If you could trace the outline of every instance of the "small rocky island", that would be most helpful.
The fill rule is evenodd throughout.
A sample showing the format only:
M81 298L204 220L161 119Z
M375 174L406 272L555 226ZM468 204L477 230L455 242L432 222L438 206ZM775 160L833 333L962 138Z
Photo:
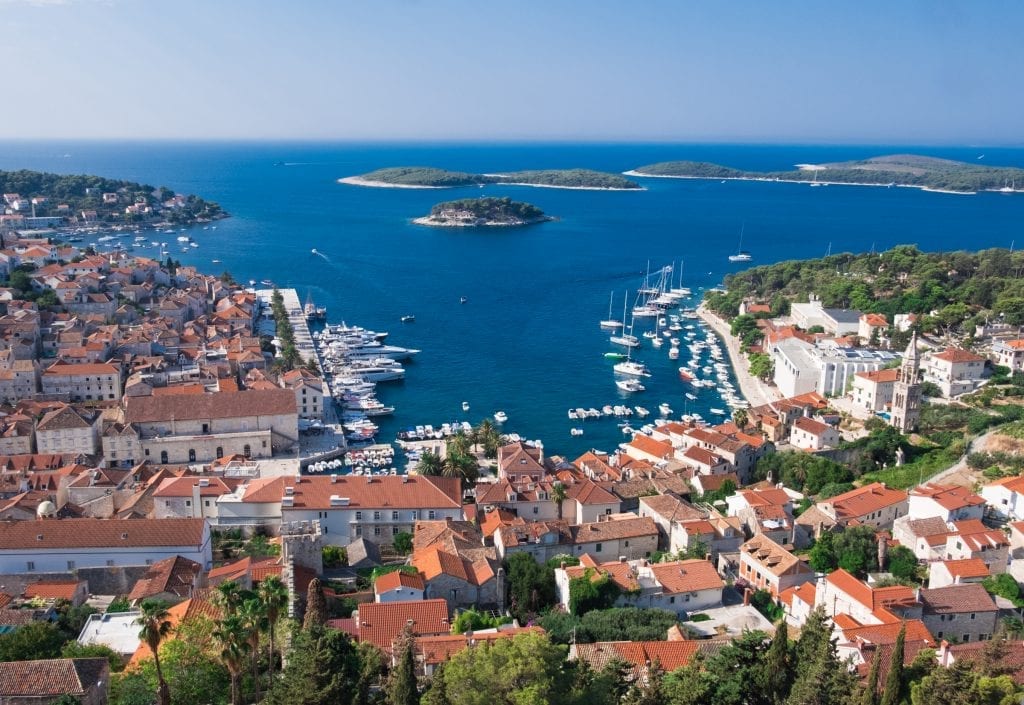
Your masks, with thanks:
M508 198L481 197L481 198L463 199L439 203L433 206L430 215L413 220L416 224L440 227L499 227L522 226L553 220L539 208L531 204L513 201Z

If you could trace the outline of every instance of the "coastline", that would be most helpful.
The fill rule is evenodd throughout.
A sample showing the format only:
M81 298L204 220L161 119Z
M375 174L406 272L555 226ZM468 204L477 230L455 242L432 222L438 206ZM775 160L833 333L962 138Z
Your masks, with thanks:
M571 186L548 184L542 184L508 181L501 181L493 185L505 185L555 189L574 190L597 191L615 191L620 192L643 191L648 190L642 186L636 188L601 187L593 186ZM486 173L482 176L501 178L506 178L506 175L498 173Z
M554 217L546 216L539 219L526 221L512 222L487 221L481 222L451 221L439 221L435 220L430 216L424 216L411 220L414 224L432 227L464 227L468 228L483 227L521 227L546 222L553 221Z
M384 188L413 189L434 189L457 188L460 186L435 186L423 185L395 184L384 182L364 179L358 176L338 178L336 182L344 184L367 187Z
M913 184L879 184L807 180L770 178L762 177L722 177L650 174L633 170L623 171L622 175L645 178L680 179L715 181L744 181L778 183L805 184L819 184L823 186L853 186L883 188L910 188L932 193L937 193L953 195L977 195L976 191L954 191Z
M736 340L730 333L728 326L725 321L715 314L706 309L702 302L696 309L697 316L714 330L716 334L725 344L729 356L730 364L743 396L749 403L751 407L761 406L781 399L781 393L749 374L745 364L745 359Z

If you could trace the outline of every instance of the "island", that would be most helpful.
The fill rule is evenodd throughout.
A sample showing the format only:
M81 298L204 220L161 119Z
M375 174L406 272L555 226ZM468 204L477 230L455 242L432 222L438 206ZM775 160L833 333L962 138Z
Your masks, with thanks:
M585 169L531 170L502 173L477 174L426 167L391 167L374 171L358 176L339 178L340 183L361 186L401 188L447 188L499 184L585 190L643 190L642 185L621 175Z
M53 228L83 226L96 227L157 225L164 224L186 225L229 217L218 204L193 195L179 194L166 187L154 187L134 182L89 175L66 175L25 170L0 171L0 191L3 195L4 223L16 229Z
M513 201L509 198L482 197L482 198L463 199L439 203L433 206L430 215L413 220L416 224L440 227L498 227L523 226L553 220L539 208L531 204Z
M819 164L800 164L795 170L772 172L747 171L706 162L686 161L668 161L644 166L623 173L630 176L707 179L775 181L806 183L814 185L862 185L896 187L911 187L947 193L972 194L981 191L993 191L1007 193L1024 193L1024 169L1012 167L994 166L909 154L899 154L874 157L864 160Z

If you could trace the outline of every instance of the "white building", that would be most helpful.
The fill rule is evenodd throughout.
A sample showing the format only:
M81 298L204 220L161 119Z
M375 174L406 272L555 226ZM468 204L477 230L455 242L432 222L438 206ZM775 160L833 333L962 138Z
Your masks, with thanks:
M947 522L969 519L982 519L984 514L985 500L965 487L954 485L945 485L926 483L911 490L909 494L908 517L916 518L938 517Z
M826 341L813 345L797 338L787 338L775 344L772 354L775 364L774 381L785 398L816 391L823 396L839 396L845 393L849 384L856 373L876 371L898 357L889 351L838 346L834 341Z
M1016 339L1014 340L998 340L993 343L992 350L995 360L995 364L1007 367L1013 372L1017 372L1024 371L1024 339Z
M860 322L861 312L855 310L824 308L819 300L813 299L808 303L791 303L791 317L794 324L805 330L820 326L827 334L841 336L858 333Z
M394 602L424 599L425 587L423 575L418 572L414 574L405 572L401 570L395 570L378 577L374 583L374 590L375 602Z
M36 428L36 449L39 454L72 454L95 455L100 447L99 438L100 415L93 411L66 406L46 413Z
M1024 520L1024 477L1015 476L1000 479L983 487L981 491L982 496L994 514L1000 518L1015 521Z
M323 381L318 377L304 368L296 368L286 373L281 376L281 384L284 388L292 390L295 394L296 400L296 407L299 418L311 421L319 421L323 419L324 403L324 390Z
M945 397L954 397L974 390L983 378L985 370L985 358L966 350L955 348L949 348L941 352L926 355L924 360L923 379L937 384Z
M120 399L122 392L120 367L112 363L70 363L59 360L44 371L41 380L42 394L75 402L101 400L113 400Z
M795 420L791 428L790 443L796 448L814 451L838 446L841 438L839 433L834 427L809 417L800 417Z
M859 408L872 413L886 410L893 400L894 387L899 373L898 369L889 368L870 372L855 372L851 388L851 393L854 404Z
M178 555L194 561L209 569L212 564L211 534L207 521L200 519L132 519L118 520L88 519L62 519L0 523L0 574L63 572L89 568L144 566Z

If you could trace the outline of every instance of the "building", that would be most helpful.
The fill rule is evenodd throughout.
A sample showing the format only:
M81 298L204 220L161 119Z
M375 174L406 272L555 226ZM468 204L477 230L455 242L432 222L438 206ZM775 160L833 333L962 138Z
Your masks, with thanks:
M225 456L242 455L248 458L265 458L292 448L298 440L298 419L294 392L284 389L194 394L126 397L124 403L124 421L137 431L140 455L131 460L147 459L161 464L208 462Z
M992 352L995 359L995 364L1004 366L1010 369L1011 373L1024 371L1024 339L1016 339L1014 340L996 340L992 346Z
M945 523L967 519L982 519L985 511L985 500L965 487L954 485L945 485L926 483L911 490L908 499L908 517L915 518L940 517Z
M791 303L791 317L794 324L805 330L820 326L826 333L836 336L840 336L859 333L861 312L855 310L824 308L819 300L813 297L808 303Z
M876 344L889 327L888 320L884 314L870 313L865 313L859 317L857 336L866 344L874 340Z
M893 537L902 545L912 550L917 558L922 561L934 561L944 558L946 539L951 531L944 520L937 516L916 519L909 516L903 516L895 520L893 524Z
M970 559L942 561L944 560L933 561L929 565L929 574L928 587L933 589L955 585L970 583L980 583L992 574L983 560L974 558Z
M650 517L640 517L630 514L616 515L607 520L570 527L573 539L574 555L588 554L598 560L606 558L615 559L622 557L629 559L648 558L657 549L659 534L657 526Z
M501 560L505 560L507 556L513 553L528 553L539 563L543 564L559 555L572 555L574 550L572 533L567 522L553 521L545 521L527 522L517 516L511 521L498 526L492 535L497 557Z
M922 621L936 639L956 640L962 643L991 639L997 629L998 609L992 598L981 584L974 583L965 583L940 588L920 590L920 600L923 606Z
M1013 521L1024 520L1024 476L1013 476L997 480L983 487L981 491L981 495L996 516L1002 519Z
M793 534L793 509L794 499L802 499L802 495L795 492L791 495L783 486L764 488L756 488L740 490L726 498L729 516L738 518L751 535L765 535L780 544L788 544L792 542Z
M58 454L95 455L100 448L99 435L100 415L94 411L67 406L63 406L46 413L36 427L36 451L41 454Z
M924 379L938 385L945 397L954 397L973 391L984 377L985 367L985 358L967 350L956 348L948 348L944 351L930 354L925 360Z
M0 523L0 574L64 572L89 568L104 568L151 565L166 558L181 556L208 568L212 565L212 546L210 530L206 521L201 519L140 519L108 520L85 518Z
M869 372L858 372L854 376L851 388L852 400L856 407L872 413L886 410L892 404L895 383L899 375L899 370L890 368Z
M844 526L852 522L871 525L877 528L889 528L897 517L906 515L908 510L908 496L905 491L889 488L883 483L876 482L847 492L818 503L817 507L840 524Z
M774 382L784 397L793 397L812 392L825 396L840 396L846 393L848 385L856 373L879 370L898 357L889 351L847 347L842 346L834 341L822 341L815 345L794 337L780 340L772 350L774 364Z
M311 421L319 421L323 420L324 402L324 388L323 381L311 372L304 368L296 368L286 373L281 376L281 384L284 388L293 390L296 398L296 407L299 418Z
M374 592L375 602L391 602L415 600L424 600L425 587L423 575L419 573L410 573L399 569L379 576L374 583Z
M950 532L946 538L944 556L945 560L958 560L972 558L980 558L993 574L1006 573L1009 561L1009 540L1001 530L988 528L979 519L969 519L950 523Z
M739 577L755 589L763 589L769 591L773 597L777 597L784 591L815 579L815 573L808 565L767 536L759 535L740 546L739 569Z
M413 552L410 564L417 569L423 577L425 598L443 597L452 609L463 607L486 606L502 606L504 599L503 572L497 561L494 549L474 549L464 553L436 544Z
M110 682L110 664L106 658L82 658L56 659L4 662L0 663L0 703L7 705L44 705L60 701L69 702L68 698L81 705L107 705Z
M790 444L797 448L814 451L838 446L841 438L837 429L816 419L809 417L800 417L794 421L790 436Z
M280 498L282 522L306 522L318 520L322 528L324 543L344 546L359 538L364 538L377 544L390 544L397 533L413 533L417 520L462 520L461 484L457 478L414 476L298 476L284 479Z
M659 495L645 496L639 498L639 516L652 518L658 529L660 538L659 544L662 550L668 549L673 528L673 524L684 521L703 520L706 515L705 511L700 510L672 494L663 494Z
M43 372L41 379L41 389L43 394L50 397L76 402L120 399L122 394L121 376L120 367L113 363L71 363L58 360Z
M408 625L414 637L446 635L450 633L449 612L447 603L442 599L428 599L419 601L411 601L368 603L360 604L352 616L354 631L359 641L373 644L386 653L390 653L396 640Z
M137 580L128 598L136 606L146 599L158 599L169 604L175 604L191 597L198 586L204 567L195 561L179 556L173 556L152 564L142 577Z

